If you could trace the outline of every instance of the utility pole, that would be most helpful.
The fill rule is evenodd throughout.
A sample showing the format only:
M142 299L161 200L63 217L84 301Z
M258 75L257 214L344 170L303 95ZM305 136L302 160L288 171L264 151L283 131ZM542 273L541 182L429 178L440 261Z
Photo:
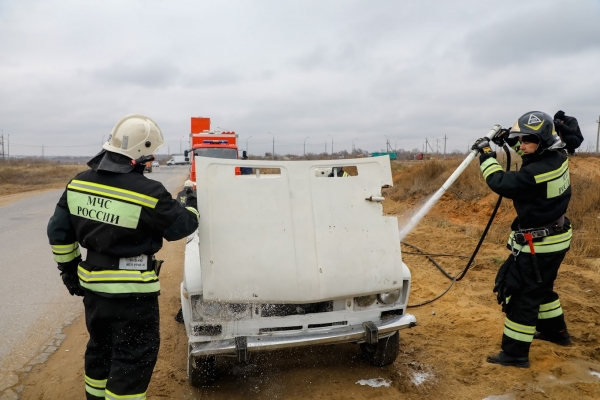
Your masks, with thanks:
M425 153L427 153L427 146L431 151L431 153L434 153L434 151L430 143L429 143L427 138L425 139L426 141L426 148Z
M272 141L272 160L274 160L275 153L274 148L274 134L273 134L269 132L267 133L273 136Z
M42 158L45 158L44 151L44 145L42 145Z
M447 137L445 134L444 139L444 159L446 156L446 145Z
M333 136L331 134L327 134L331 137L331 151L332 157L334 153L333 148Z
M310 137L306 137L304 140L304 157L306 154L306 140Z
M596 152L598 155L599 151L599 147L600 131L600 115L599 118L597 122L598 124L598 129L596 145Z

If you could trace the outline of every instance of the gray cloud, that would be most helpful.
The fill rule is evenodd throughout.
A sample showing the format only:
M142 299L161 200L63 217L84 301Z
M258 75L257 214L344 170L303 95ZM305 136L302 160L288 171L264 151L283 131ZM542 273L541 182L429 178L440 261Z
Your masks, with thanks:
M600 61L598 3L591 0L567 2L561 0L507 1L417 2L350 0L342 2L261 0L254 2L223 0L164 2L135 0L88 3L71 0L0 1L0 100L0 127L14 142L29 146L10 146L13 154L40 154L43 142L46 154L94 154L114 123L126 113L145 113L158 121L168 141L161 153L179 151L189 130L190 116L209 116L214 126L237 131L244 147L247 140L251 153L270 152L274 133L277 152L302 153L305 137L308 151L322 151L333 137L335 149L350 149L353 142L365 150L381 150L388 136L398 148L421 148L425 139L436 142L447 138L447 149L464 148L496 123L510 126L519 115L534 108L552 113L561 108L580 119L587 144L596 131Z
M504 13L504 17L471 32L465 40L466 49L475 63L500 68L508 65L549 62L559 62L562 58L600 49L600 5L597 1L586 0L575 3L564 1L552 2L540 1L517 4L511 14Z
M178 68L168 62L156 60L147 60L137 63L133 63L126 61L113 63L105 67L96 70L92 72L92 76L103 84L116 85L131 85L149 88L166 88L178 83L180 76L180 72Z

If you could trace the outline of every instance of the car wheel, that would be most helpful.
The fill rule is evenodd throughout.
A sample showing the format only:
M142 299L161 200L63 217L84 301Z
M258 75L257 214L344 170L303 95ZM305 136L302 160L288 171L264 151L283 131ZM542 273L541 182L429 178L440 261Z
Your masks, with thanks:
M208 386L216 380L216 360L214 356L202 357L195 358L191 356L188 356L188 380L191 385L195 387L203 387Z
M397 330L393 335L380 339L379 339L377 344L373 345L362 343L360 345L363 354L368 361L375 366L381 367L392 364L396 359L399 353L400 341L400 336Z

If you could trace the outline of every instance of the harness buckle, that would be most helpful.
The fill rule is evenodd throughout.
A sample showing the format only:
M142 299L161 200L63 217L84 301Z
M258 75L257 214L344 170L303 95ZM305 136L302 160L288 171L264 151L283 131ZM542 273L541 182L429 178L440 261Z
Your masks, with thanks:
M535 228L521 229L515 232L514 236L516 243L522 246L528 244L527 236L531 235L530 236L533 240L545 237L550 235L548 228L543 227L541 228Z

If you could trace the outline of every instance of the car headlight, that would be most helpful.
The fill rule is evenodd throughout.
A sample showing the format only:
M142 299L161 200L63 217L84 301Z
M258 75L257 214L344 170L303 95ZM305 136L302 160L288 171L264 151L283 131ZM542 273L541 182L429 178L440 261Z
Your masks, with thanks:
M393 304L399 299L401 292L402 291L399 289L388 292L380 293L377 297L380 302L388 305Z
M203 301L202 295L192 295L192 303L193 321L226 321L237 320L250 317L252 305L245 303L224 303L213 301Z
M367 307L373 304L377 298L377 296L375 295L369 295L367 296L363 296L354 298L355 303L359 306L362 307Z

